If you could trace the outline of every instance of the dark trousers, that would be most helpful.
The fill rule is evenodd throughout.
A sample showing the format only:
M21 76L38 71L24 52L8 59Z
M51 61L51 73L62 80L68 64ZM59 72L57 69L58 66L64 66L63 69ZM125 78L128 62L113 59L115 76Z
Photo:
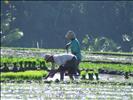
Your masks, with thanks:
M44 78L47 79L48 77L52 77L58 72L60 72L60 80L64 80L64 75L66 71L67 71L70 78L71 79L73 80L73 75L76 74L76 73L78 69L78 62L76 58L74 56L72 59L68 61L63 65L59 66L60 67L56 70L51 70L47 76Z
M60 79L63 80L64 79L64 75L66 71L67 71L70 78L71 79L73 80L73 75L76 74L77 70L77 60L74 56L72 59L68 61L63 65L60 66L58 70L59 70L60 74Z

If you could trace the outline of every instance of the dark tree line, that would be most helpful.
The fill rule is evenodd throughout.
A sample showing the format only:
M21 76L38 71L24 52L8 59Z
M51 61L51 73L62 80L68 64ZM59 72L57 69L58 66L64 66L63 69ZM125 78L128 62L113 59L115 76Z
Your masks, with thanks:
M12 18L14 18L14 20L10 22L10 27L6 33L4 32L3 34L3 28L1 29L2 35L9 34L11 29L18 29L24 33L24 36L23 36L15 41L11 41L10 43L6 44L6 46L12 46L31 47L35 47L38 43L40 47L45 48L64 48L66 41L64 36L68 30L73 30L76 34L81 43L87 33L88 34L92 33L92 34L98 37L106 37L113 40L116 44L121 46L122 51L130 51L133 46L133 2L131 1L12 1L6 2L6 3L2 1L1 4L1 22L4 24L3 20L7 19L10 16L4 16L10 13Z

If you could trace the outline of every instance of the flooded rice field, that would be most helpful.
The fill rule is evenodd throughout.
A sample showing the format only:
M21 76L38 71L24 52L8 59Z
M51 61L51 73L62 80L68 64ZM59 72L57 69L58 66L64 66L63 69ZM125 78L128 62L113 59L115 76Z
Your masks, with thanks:
M54 83L55 82L49 83L45 83L44 81L46 80L42 80L42 82L34 82L14 83L1 83L1 100L133 100L133 85L131 84L109 84L109 82L116 82L133 83L133 77L130 76L129 79L125 79L124 76L116 75L103 74L99 74L99 81L107 82L106 84L96 83L98 84L84 83L80 83L80 78L75 80L79 82L79 83L67 83L68 79L69 80L68 76L65 76L65 80L64 82ZM65 50L57 51L59 50L54 51L52 50L40 51L22 50L2 49L1 50L1 56L6 56L29 57L39 57L43 55L44 54L50 53L51 54L66 53L66 51ZM88 54L88 55L83 53L84 57L83 59L86 60L91 60L93 59L95 61L103 60L117 62L125 62L132 63L133 61L133 57L131 56L124 56L104 55L100 55ZM58 73L53 78L49 78L48 81L55 81L55 80L60 78ZM95 77L94 76L94 81L96 81L97 82Z
M40 57L44 55L45 54L55 54L66 53L66 51L62 49L57 50L55 49L56 50L48 49L47 51L47 49L35 51L29 50L21 50L5 49L1 49L1 56L10 56L25 57ZM133 63L133 56L123 56L107 55L101 55L93 54L89 54L89 52L83 52L82 50L82 55L85 55L81 57L83 57L83 60L96 61L109 61L116 62L129 63Z
M36 83L32 82L34 83L25 83L21 84L15 83L1 83L1 100L133 100L133 86L127 85L121 85L99 84L86 84L84 83L80 84L76 84L70 83L72 84L58 83L53 83L49 84L45 83Z
M116 62L129 63L133 63L133 57L129 56L123 56L125 57L120 56L106 55L97 55L89 54L87 57L86 55L84 59L86 60L86 59L90 61L92 61L93 58L93 61L103 61Z
M99 74L99 80L102 81L115 82L128 82L133 83L133 77L131 76L130 75L128 79L125 79L123 75L118 75L104 74ZM50 77L46 80L50 81L55 81L56 79L60 80L60 74L58 73L53 76L55 77L50 78ZM68 76L64 76L64 80L67 81L69 81L70 80ZM77 77L74 79L80 81L81 77ZM96 79L95 75L94 77L93 75L94 79L95 81ZM88 76L86 75L87 80L88 78Z
M68 83L69 77L67 76L65 76L65 78L64 82L54 83L56 82L50 83L46 83L43 81L39 82L35 82L13 83L1 83L1 100L133 100L133 85L126 84L120 85L122 84L111 84L108 82L128 82L133 83L133 77L131 77L128 79L124 79L122 76L116 75L101 74L99 75L100 81L107 82L106 84L96 83L98 84L86 83L80 83L80 80L78 79L75 80L75 83ZM48 78L49 82L50 80L54 81L57 79L59 79L59 75L58 73L52 78ZM98 82L95 80L94 80L94 82ZM95 77L93 78L95 79ZM91 82L93 82L92 80ZM76 83L77 82L79 83Z

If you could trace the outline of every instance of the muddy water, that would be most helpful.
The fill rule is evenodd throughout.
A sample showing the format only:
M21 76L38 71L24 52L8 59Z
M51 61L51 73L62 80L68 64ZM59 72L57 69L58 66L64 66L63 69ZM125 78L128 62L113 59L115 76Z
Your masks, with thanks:
M52 49L54 50L49 50L37 51L25 50L21 50L5 49L1 49L1 55L4 56L10 56L25 57L40 57L44 55L45 54L55 54L66 53L66 51L62 49L56 50ZM101 55L89 54L87 51L87 53L82 51L83 59L84 60L88 60L93 61L91 60L96 61L107 61L118 62L129 63L133 63L133 56L122 56L106 55Z
M129 76L129 79L125 79L123 75L118 75L104 74L100 74L99 76L100 80L108 81L119 82L132 82L133 84L133 77Z
M129 82L133 83L133 77L129 76L129 79L125 79L123 75L117 75L103 74L99 74L99 80L102 81L115 82ZM56 74L55 75L55 76L51 78L50 77L46 80L51 81L55 81L56 79L60 80L60 74L58 73ZM67 76L64 76L64 80L67 81L71 79ZM80 77L75 77L75 80L79 80L82 78ZM96 78L94 75L94 80L96 80ZM85 77L88 79L88 76Z
M102 84L87 84L83 83L79 84L75 84L71 83L72 84L60 83L54 83L48 84L41 82L43 83L33 83L35 82L29 83L25 83L21 84L15 83L1 83L1 100L52 100L75 100L96 100L94 99L103 100L133 100L133 86L131 85L120 85ZM133 84L133 77L131 77L127 80L122 77L124 76L114 75L100 74L99 77L101 81L120 82L132 82ZM60 78L59 73L58 73L52 78L48 78L48 80L53 80L53 81ZM69 80L69 76L65 76L64 82L65 81ZM76 80L78 80L77 78ZM95 80L95 77L94 78Z
M83 84L85 83L79 84L59 84L51 83L53 84L35 83L25 83L21 84L15 83L1 83L1 100L49 100L53 99L54 100L87 100L110 100L133 100L133 86L125 85L126 86L119 85L103 84L105 85L99 84ZM133 57L125 57L107 56L101 56L89 55L84 57L86 58L84 59L94 59L99 60L97 59L105 60L109 60L122 61L131 62L133 61ZM133 84L133 77L130 77L128 80L124 79L124 76L114 75L100 74L99 76L100 80L106 81L124 82L132 82ZM28 51L19 51L17 52L12 50L4 51L1 50L1 54L4 55L10 56L14 55L21 56L38 56L42 53L35 53ZM52 78L47 79L49 80L55 80L60 78L59 74L57 74ZM68 76L65 76L65 80L69 80Z
M120 56L106 55L96 55L90 54L86 56L85 55L84 59L92 61L93 58L93 61L105 61L116 62L129 63L133 63L133 57L131 56Z
M69 100L106 100L133 100L133 88L132 86L124 85L126 86L118 85L113 85L103 84L105 85L97 84L98 85L92 84L83 84L85 83L79 84L54 84L56 83L49 84L39 83L41 84L35 83L26 83L22 84L12 83L12 84L10 83L4 84L2 82L1 87L1 100L66 100L64 99Z

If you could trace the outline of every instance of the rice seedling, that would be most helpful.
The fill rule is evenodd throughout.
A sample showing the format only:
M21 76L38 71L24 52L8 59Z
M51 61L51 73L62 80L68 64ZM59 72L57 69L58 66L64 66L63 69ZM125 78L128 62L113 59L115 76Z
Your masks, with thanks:
M92 70L90 70L88 71L88 75L89 79L88 77L89 80L94 80L94 75L93 77L94 73Z
M4 68L0 71L3 72L7 72L11 71L15 72L29 70L37 70L37 68L44 70L47 70L46 63L45 65L45 60L42 58L38 58L32 57L28 58L30 57L22 57L24 58L16 57L11 58L9 57L2 57L1 60L1 67L2 67ZM9 70L9 67L13 67L12 70Z
M26 80L30 81L30 85L29 83L20 84L16 83L11 84L9 83L0 83L2 84L1 88L1 98L3 99L7 99L12 98L13 100L18 99L18 95L21 99L32 99L30 100L37 99L63 99L61 100L70 99L75 100L79 99L100 100L119 100L123 99L128 100L132 100L133 98L133 82L129 81L130 77L129 74L133 72L133 64L126 64L127 62L123 64L120 64L124 62L118 60L119 64L117 64L114 62L110 60L105 59L101 57L100 60L91 60L94 62L81 62L79 67L81 71L81 78L84 79L77 82L72 81L68 82L59 82L59 80L55 80L55 82L43 83L45 82L41 81L41 84L37 82L39 81L48 74L47 69L48 68L50 68L51 64L49 63L46 64L43 58L40 57L40 54L47 53L53 54L53 53L57 54L66 52L62 49L48 49L26 48L11 48L1 47L1 49L5 50L4 54L2 54L1 59L1 71L2 71L0 79L4 81L9 80L9 81L14 80ZM99 80L99 72L98 72L100 69L108 71L116 71L123 72L126 79L123 83L119 79L118 82L111 81L111 82L107 80L103 81ZM131 58L128 60L132 60L133 53L122 53L108 52L104 53L98 52L93 52L91 53L87 51L82 51L84 58L82 58L86 60L87 56L91 54L92 56L95 55L101 55L106 56L106 55L110 56L117 57L117 59L127 56ZM33 82L31 81L36 79L36 83ZM96 80L94 80L94 79L94 74L96 78ZM11 70L10 67L14 68ZM15 72L8 72L10 71L14 71Z
M81 71L80 75L81 73L81 79L86 79L86 70L82 70L84 71Z
M96 80L99 80L99 72L95 70L94 73L96 77Z
M124 77L125 75L125 79L128 79L129 77L129 72L125 72Z
M49 72L41 70L39 71L32 71L18 72L11 72L1 73L1 79L4 80L9 80L7 79L12 80L39 80L46 76L48 73Z
M103 55L109 55L122 56L133 56L133 53L131 52L125 53L127 52L90 52L90 54L94 54Z
M104 64L100 63L100 64L95 63L91 63L83 62L85 63L80 63L80 67L81 69L84 68L98 70L99 69L103 69L111 71L112 70L116 71L120 71L127 72L125 71L132 72L133 72L133 65L131 64L127 65L119 64Z

